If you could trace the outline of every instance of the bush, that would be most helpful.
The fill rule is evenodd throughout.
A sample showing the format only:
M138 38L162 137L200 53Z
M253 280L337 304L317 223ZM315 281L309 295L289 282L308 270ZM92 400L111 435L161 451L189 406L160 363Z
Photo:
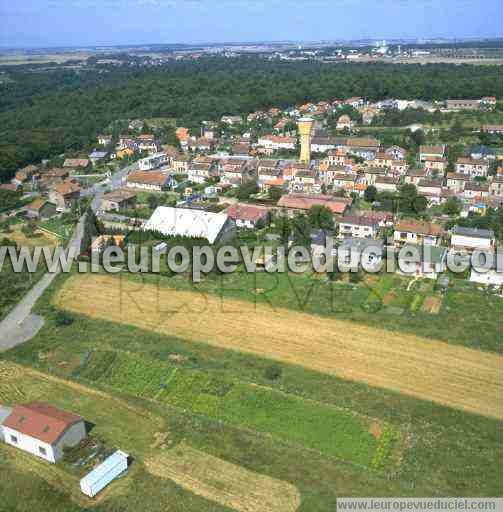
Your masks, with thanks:
M74 320L73 316L67 312L61 311L57 313L55 318L55 322L57 326L68 326L72 324L73 324Z
M357 284L361 282L363 278L360 272L349 272L349 279L350 283Z
M2 246L9 247L7 246L17 247L17 245L15 241L11 240L8 238L4 237L0 242L0 246Z
M282 374L282 370L279 366L275 365L271 365L266 368L264 374L265 378L272 381L276 380L280 378Z
M28 238L33 237L35 236L36 226L37 225L33 222L27 222L21 229L22 233Z

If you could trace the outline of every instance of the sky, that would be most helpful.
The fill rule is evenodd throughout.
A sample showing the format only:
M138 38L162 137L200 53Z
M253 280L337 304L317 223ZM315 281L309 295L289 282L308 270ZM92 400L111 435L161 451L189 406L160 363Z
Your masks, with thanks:
M32 47L116 45L221 42L350 40L358 39L499 37L503 36L503 0L0 0L0 47Z

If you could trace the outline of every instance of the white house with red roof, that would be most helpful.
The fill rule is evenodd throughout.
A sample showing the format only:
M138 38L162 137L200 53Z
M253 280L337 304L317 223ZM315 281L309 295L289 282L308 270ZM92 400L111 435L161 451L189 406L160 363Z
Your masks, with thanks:
M64 448L75 446L86 437L86 430L83 418L75 414L61 410L42 402L32 402L25 405L19 405L12 408L9 415L5 417L0 425L3 441L8 444L53 463L57 462L63 455Z
M226 213L230 219L234 220L238 228L245 228L252 229L256 227L257 223L261 222L265 224L267 220L269 208L262 206L249 204L237 203L230 206Z

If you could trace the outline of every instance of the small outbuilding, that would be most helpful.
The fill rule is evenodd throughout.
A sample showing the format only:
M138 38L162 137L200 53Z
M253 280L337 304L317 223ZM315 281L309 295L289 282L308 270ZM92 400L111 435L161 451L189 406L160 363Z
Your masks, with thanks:
M56 205L42 198L37 198L26 206L26 210L28 218L41 219L47 219L55 215L56 215Z
M118 450L87 475L81 479L80 484L81 491L86 495L91 498L95 496L115 479L127 470L128 466L128 461L129 455L119 450Z
M86 430L83 418L75 414L58 409L50 405L40 402L32 402L28 404L15 406L10 413L3 421L2 426L4 442L53 463L57 462L63 455L64 447L72 447L76 445L86 437Z

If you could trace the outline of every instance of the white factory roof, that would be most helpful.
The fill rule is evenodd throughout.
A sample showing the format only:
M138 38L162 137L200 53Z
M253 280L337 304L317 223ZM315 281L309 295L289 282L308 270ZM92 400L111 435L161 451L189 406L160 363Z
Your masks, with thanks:
M193 238L206 238L210 244L213 244L222 230L228 218L227 214L219 213L213 213L192 209L179 208L159 206L144 226L145 230L157 231L167 236L183 236Z

